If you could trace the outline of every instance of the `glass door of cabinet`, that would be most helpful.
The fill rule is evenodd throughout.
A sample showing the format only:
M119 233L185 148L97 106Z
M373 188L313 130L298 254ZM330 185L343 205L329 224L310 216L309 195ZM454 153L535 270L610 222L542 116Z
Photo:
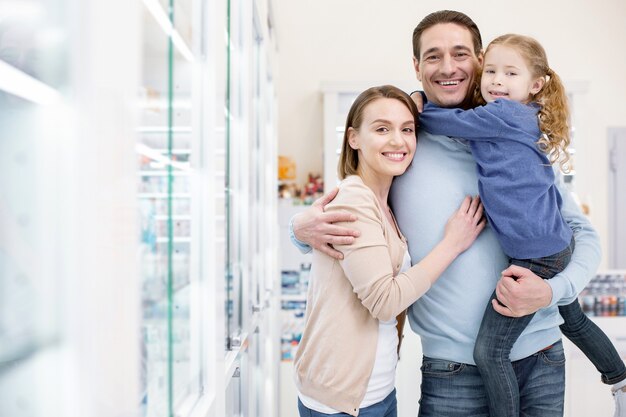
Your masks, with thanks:
M225 87L225 176L224 180L225 200L225 271L226 301L226 346L228 351L235 351L239 348L244 337L242 328L244 291L243 281L247 256L246 247L247 217L247 178L246 173L249 168L246 159L248 150L245 143L247 139L246 110L248 94L246 79L247 68L244 32L246 28L243 17L245 8L242 0L227 0L226 72Z
M69 117L63 97L69 87L69 57L66 1L31 1L27 7L20 7L14 2L0 1L0 158L2 169L0 177L0 381L4 367L13 366L38 351L58 342L60 335L59 321L60 305L54 301L60 293L59 255L63 253L54 238L61 240L59 220L63 218L62 178L58 178L61 164L55 160L60 151L58 147L70 133L65 128ZM57 35L54 39L43 40L46 33Z
M192 275L193 266L192 251L194 232L192 180L196 169L193 156L195 145L192 117L194 109L192 94L194 55L192 8L198 3L191 0L143 0L143 64L139 94L139 126L137 130L138 197L140 224L140 248L139 252L142 293L142 396L140 400L144 417L170 417L186 402L198 397L201 391L198 362L190 352L199 352L191 344L199 339L191 334L199 329L191 327L195 308L192 300L191 285L198 277Z
M0 4L0 286L0 415L20 417L39 415L62 406L62 387L52 385L48 374L60 373L57 355L64 343L63 304L68 264L66 260L71 242L66 233L68 200L64 167L68 160L63 148L71 134L66 96L71 85L70 72L70 39L68 2L63 0L31 1L26 4L3 0Z
M215 262L211 271L212 276L216 277L217 285L214 292L226 295L216 301L223 304L222 314L218 314L221 323L215 325L221 333L216 336L225 342L222 346L220 342L220 355L229 348L229 322L228 317L233 308L226 294L230 291L228 274L226 270L227 248L227 176L228 164L226 156L228 138L230 134L229 115L229 56L228 18L229 10L227 1L214 3L215 14L213 18L213 32L215 36L210 46L210 54L213 59L211 67L215 75L215 93L213 99L213 113L211 117L213 124L209 133L211 140L210 162L214 178L212 188L214 192L212 196L214 215L211 225L214 247ZM225 33L225 38L220 36Z

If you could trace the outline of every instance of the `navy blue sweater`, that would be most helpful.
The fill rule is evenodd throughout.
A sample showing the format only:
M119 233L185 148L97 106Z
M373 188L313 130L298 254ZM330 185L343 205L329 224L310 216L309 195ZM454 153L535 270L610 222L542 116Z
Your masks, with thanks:
M511 100L497 100L491 103L468 110L441 108L428 102L420 116L421 128L433 134L461 138L469 141L477 166L479 192L489 221L495 232L505 253L512 258L521 259L539 258L560 252L571 242L572 232L561 216L560 208L562 203L561 197L556 187L553 169L546 155L538 147L536 142L541 135L537 120L538 106L522 104Z

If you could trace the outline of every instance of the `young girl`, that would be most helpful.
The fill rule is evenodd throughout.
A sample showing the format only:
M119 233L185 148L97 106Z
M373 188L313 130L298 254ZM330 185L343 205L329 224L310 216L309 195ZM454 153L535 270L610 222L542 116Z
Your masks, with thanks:
M482 215L482 206L478 197L467 197L446 224L443 240L425 257L412 268L407 249L407 243L397 226L386 200L394 176L402 174L410 164L416 148L416 120L418 113L414 103L407 94L392 86L382 86L368 89L357 97L348 114L338 170L342 180L336 198L326 206L325 211L347 211L357 216L356 227L361 233L352 245L334 245L344 256L341 262L319 251L314 251L307 301L304 332L295 359L295 378L299 396L299 416L323 416L330 414L359 416L396 417L395 371L405 309L429 289L439 276L456 257L471 245L486 223Z
M470 110L444 109L427 103L420 118L423 128L431 133L463 138L468 140L477 164L480 197L484 205L487 217L511 263L525 267L544 279L552 278L568 264L574 246L573 233L560 214L561 197L554 183L555 175L550 164L558 161L563 169L567 165L569 137L567 98L562 84L556 73L549 67L544 49L536 40L525 36L509 34L496 38L486 49L479 92L487 104ZM516 417L520 416L518 383L509 356L513 344L534 316L512 318L499 315L490 303L486 309L476 342L474 356L488 394L490 415L496 417ZM602 375L602 382L613 385L617 406L615 416L626 417L624 390L626 383L626 367L607 336L583 313L576 299L571 304L558 307L564 322L560 330L585 353Z

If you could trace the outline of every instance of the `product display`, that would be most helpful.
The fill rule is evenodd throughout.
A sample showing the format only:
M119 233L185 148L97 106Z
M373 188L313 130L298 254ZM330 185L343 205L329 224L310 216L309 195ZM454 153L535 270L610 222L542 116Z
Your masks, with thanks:
M579 298L583 311L590 316L608 317L617 316L626 316L626 271L613 271L615 272L600 273L595 276L581 293Z
M282 321L281 344L281 359L284 361L292 361L294 357L304 329L304 319L306 308L306 296L308 288L309 278L311 266L311 262L302 262L299 270L285 270L281 271L281 315Z

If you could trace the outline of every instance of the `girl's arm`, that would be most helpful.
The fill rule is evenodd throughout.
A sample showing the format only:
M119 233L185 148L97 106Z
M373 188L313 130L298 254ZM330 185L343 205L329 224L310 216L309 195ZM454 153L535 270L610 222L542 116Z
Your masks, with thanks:
M391 320L425 293L457 256L470 246L484 227L486 222L482 215L483 209L478 197L472 198L466 197L459 208L451 217L446 225L444 237L429 254L408 270L395 276L393 271L401 265L393 265L383 231L383 221L373 200L375 196L362 192L344 192L328 210L350 210L359 218L353 225L362 232L352 245L336 245L335 248L343 253L344 259L340 263L357 296L374 317L382 321Z
M420 127L433 134L461 138L473 141L493 140L499 138L508 137L517 133L529 133L538 138L538 123L536 117L536 111L525 105L509 100L498 100L486 105L466 110L455 108L442 108L430 103L426 104L424 110L420 115Z

